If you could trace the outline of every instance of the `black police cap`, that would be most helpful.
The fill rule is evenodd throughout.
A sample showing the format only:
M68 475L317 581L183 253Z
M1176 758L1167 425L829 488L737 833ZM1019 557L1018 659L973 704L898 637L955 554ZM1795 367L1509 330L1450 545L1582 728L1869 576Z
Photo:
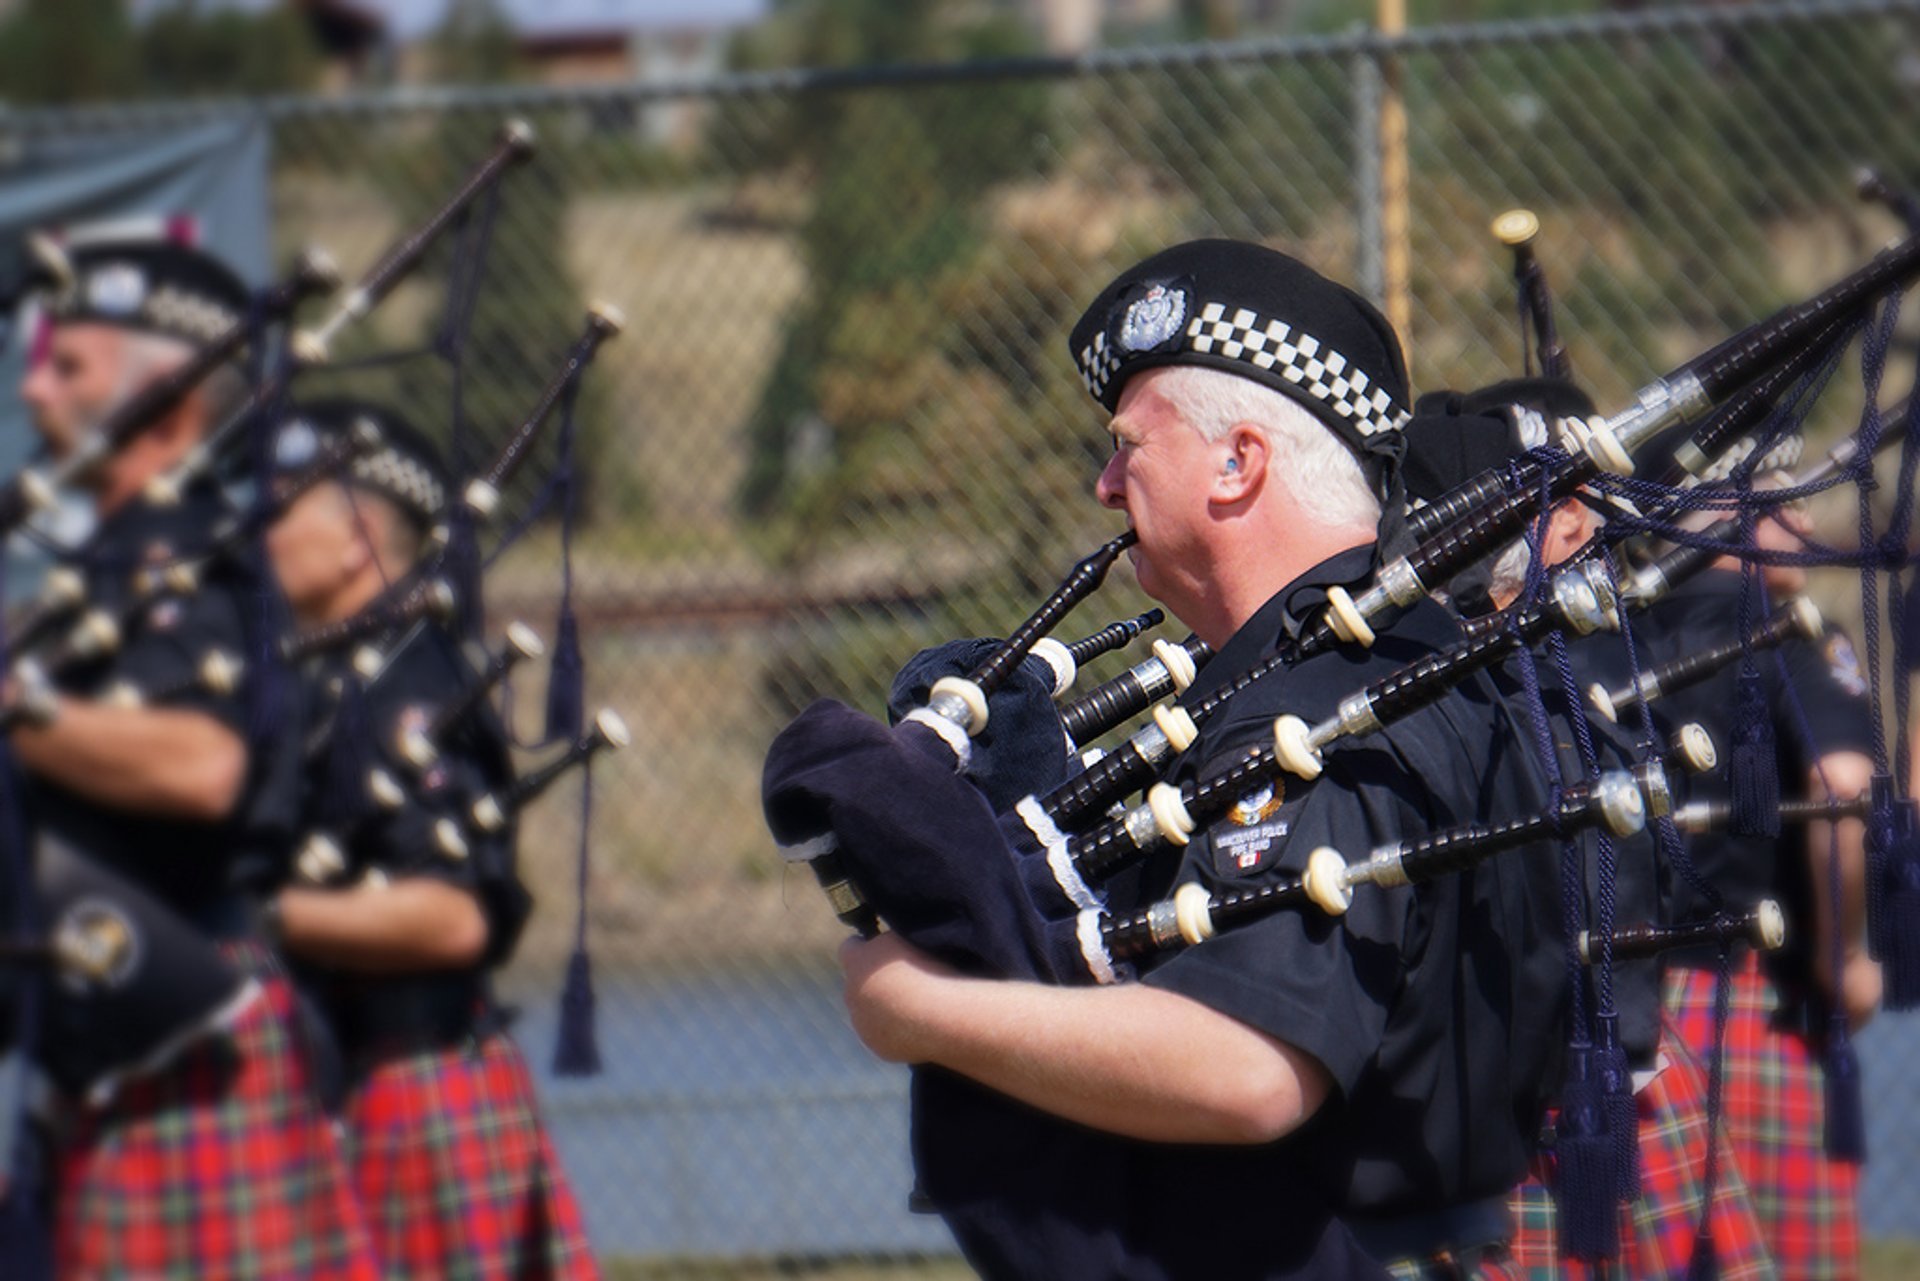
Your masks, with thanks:
M49 299L48 313L56 322L101 324L168 337L197 346L209 345L244 320L251 302L248 288L225 264L201 251L162 239L92 242L66 251L72 278Z
M1402 473L1409 502L1433 502L1488 470L1503 466L1528 450L1551 442L1567 449L1571 444L1555 428L1560 419L1591 417L1596 410L1591 399L1579 386L1564 380L1541 377L1508 380L1469 392L1439 391L1420 396L1405 430L1407 444Z
M1128 378L1147 369L1173 365L1206 366L1249 378L1293 398L1336 433L1363 461L1390 468L1397 455L1409 397L1405 358L1390 324L1369 302L1291 257L1254 243L1203 239L1169 248L1125 271L1096 297L1070 333L1069 348L1088 390L1111 413Z
M358 421L368 421L379 432L380 442L372 451L354 458L346 478L353 486L374 492L391 501L420 527L429 526L437 519L446 503L451 480L439 448L430 439L388 407L350 397L306 401L289 408L274 436L272 469L283 474L302 470L326 442L346 436Z

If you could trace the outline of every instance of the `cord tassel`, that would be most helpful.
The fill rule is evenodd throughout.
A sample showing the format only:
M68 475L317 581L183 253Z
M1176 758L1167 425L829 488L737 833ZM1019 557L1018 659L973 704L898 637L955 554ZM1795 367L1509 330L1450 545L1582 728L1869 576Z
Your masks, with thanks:
M1562 1251L1566 1256L1588 1260L1612 1259L1619 1253L1617 1202L1614 1189L1617 1166L1607 1126L1606 1112L1593 1046L1584 1040L1569 1044L1567 1074L1561 1092L1556 1130L1557 1208L1561 1226Z
M1866 1157L1866 1142L1861 1074L1857 1056L1852 1045L1844 1010L1835 1010L1830 1016L1825 1058L1825 1125L1824 1146L1827 1154L1837 1160L1863 1164Z
M569 602L562 606L556 629L556 636L547 692L546 734L549 741L571 742L580 736L584 723L584 663L579 641L577 623Z
M1871 806L1867 820L1865 836L1867 931L1869 952L1874 960L1885 962L1891 949L1887 895L1891 862L1900 824L1890 775L1883 771L1875 773L1870 786Z
M1686 1281L1718 1281L1719 1271L1716 1247L1709 1218L1708 1225L1696 1236L1687 1267Z
M1729 780L1731 795L1730 831L1739 836L1776 838L1780 830L1779 808L1780 790L1774 738L1765 692L1758 672L1747 670L1738 677Z
M1639 1162L1637 1112L1629 1063L1618 1036L1618 1016L1613 1011L1596 1015L1595 1058L1600 1077L1605 1120L1613 1151L1615 1176L1614 1189L1619 1202L1632 1202L1641 1195L1641 1172Z
M597 1076L603 1066L597 1042L596 1000L588 948L588 923L589 837L593 809L591 763L584 767L580 798L579 837L576 870L576 904L575 947L571 956L561 998L559 1022L552 1066L557 1077Z
M322 812L332 823L355 819L365 811L368 802L367 779L370 764L368 751L371 733L363 683L357 676L346 674L343 679L338 706L329 738L321 795Z
M574 951L570 958L562 996L558 1033L552 1066L555 1075L565 1077L593 1076L602 1070L602 1062L597 1042L596 1005L589 955L583 947Z
M1902 807L1896 814L1894 828L1896 839L1884 862L1881 896L1883 959L1885 970L1885 1004L1889 1010L1904 1010L1920 1006L1920 833L1916 832L1910 808Z

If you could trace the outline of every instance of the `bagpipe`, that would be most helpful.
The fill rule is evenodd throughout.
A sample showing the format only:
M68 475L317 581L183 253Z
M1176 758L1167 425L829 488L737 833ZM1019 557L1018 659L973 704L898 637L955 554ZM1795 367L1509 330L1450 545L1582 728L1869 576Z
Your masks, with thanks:
M1089 744L1109 731L1133 719L1166 695L1181 693L1193 682L1201 665L1211 658L1211 649L1195 635L1179 643L1156 640L1152 646L1152 656L1090 690L1061 708L1062 727L1069 741L1077 746Z
M13 963L23 1033L60 1084L75 1091L103 1090L124 1077L150 1070L230 1019L253 987L206 937L147 890L47 836L14 832L21 855L10 889L13 931L2 950ZM177 465L148 484L144 498L166 505L199 481L217 479L242 444L266 429L292 377L319 360L342 326L365 315L418 265L430 246L531 149L531 131L511 124L494 150L426 221L400 239L316 331L295 343L303 355L272 368L264 354L269 331L290 323L299 305L334 292L340 275L324 251L308 250L282 280L256 293L241 320L196 349L182 364L121 400L68 454L49 465L32 463L0 486L0 534L19 529L54 501L58 488L78 481L178 406L210 375L249 356L268 371L253 384L247 403L197 442ZM160 563L120 566L56 563L13 633L8 670L20 692L0 713L0 731L50 718L57 706L55 691L68 672L111 656L142 617L171 598L189 597L303 493L378 446L378 437L356 429L318 452L308 466L256 491L254 506L212 522ZM120 678L95 694L106 705L156 707L195 692L235 695L276 652L262 655L210 650L179 679L143 688ZM53 241L31 237L32 266L21 287L36 293L72 287L73 271ZM438 597L427 590L395 612L427 609ZM285 647L290 655L319 640L311 636ZM27 977L36 968L49 976L44 985ZM62 561L76 559L70 550L51 548Z
M1198 882L1186 882L1171 896L1123 917L1098 908L1084 908L1074 931L1093 973L1118 973L1116 964L1206 941L1226 929L1256 922L1277 911L1316 908L1332 917L1345 914L1359 885L1389 888L1417 884L1466 869L1506 851L1601 827L1618 837L1640 832L1650 814L1671 813L1674 799L1668 772L1676 766L1694 775L1713 769L1718 757L1710 736L1697 725L1683 726L1667 753L1644 760L1629 770L1612 770L1561 789L1547 811L1499 823L1464 825L1373 848L1363 860L1351 862L1331 846L1319 846L1309 854L1301 876L1243 891L1211 892ZM1075 864L1083 879L1096 879L1101 869Z
M1242 673L1191 708L1162 708L1154 722L1041 802L1050 821L1065 830L1076 830L1149 781L1197 735L1197 727L1242 689L1284 662L1297 661L1343 643L1368 645L1395 610L1406 608L1524 533L1544 502L1561 501L1600 475L1632 472L1631 453L1673 426L1703 419L1690 442L1703 457L1716 454L1769 413L1774 402L1834 338L1836 327L1895 280L1920 270L1920 240L1912 240L1805 303L1785 309L1642 389L1632 409L1580 429L1584 452L1551 462L1531 476L1511 468L1489 471L1408 516L1408 531L1420 544L1380 568L1373 585L1357 597L1335 587L1320 621L1306 630L1292 649ZM1728 398L1717 414L1707 415L1716 398Z
M1165 707L1125 745L1033 801L1048 832L1072 834L1098 821L1115 802L1147 781L1197 736L1197 726L1253 681L1280 666L1342 644L1370 645L1377 626L1523 533L1542 505L1564 498L1603 473L1631 473L1632 452L1674 426L1700 422L1690 441L1701 456L1715 455L1771 410L1772 397L1786 390L1780 366L1801 373L1809 349L1824 349L1842 328L1882 293L1920 272L1920 238L1910 238L1814 297L1757 323L1642 389L1628 410L1582 427L1583 452L1543 463L1535 476L1516 479L1508 470L1481 476L1423 511L1427 534L1413 550L1381 567L1372 586L1356 597L1333 587L1322 617L1306 628L1290 652L1255 664L1191 708ZM933 683L926 705L904 718L945 743L964 771L971 751L966 740L988 723L987 697L1026 655L1040 634L1090 592L1128 540L1124 534L1081 563L1035 613L968 676L947 676ZM1522 643L1515 627L1492 628L1353 701L1346 719L1319 728L1326 741L1365 731L1395 707L1443 692L1447 679ZM1098 828L1093 848L1102 850L1190 833L1200 821L1161 791L1144 806ZM1316 744L1311 729L1292 725L1270 750L1252 754L1206 794L1215 807L1275 762L1286 761L1310 777ZM857 890L828 864L824 878L843 907ZM1549 601L1532 613L1535 628L1566 620ZM782 843L802 846L827 836L818 830ZM1717 402L1728 402L1722 414L1709 414Z
M297 664L348 651L342 680L353 683L340 702L365 696L382 678L401 649L428 628L450 626L462 610L462 598L478 590L450 562L452 534L445 522L436 526L428 553L373 601L346 618L298 629L280 637L275 647L282 662ZM459 483L457 504L482 523L498 514L500 494L527 463L560 402L606 340L620 332L623 322L617 309L598 303L589 309L582 330L545 383L530 410L503 439L485 465ZM455 735L490 707L490 699L523 661L545 655L546 645L530 627L516 619L508 624L501 647L471 667L456 698L433 710L430 721L397 726L386 748L397 765L413 776L432 767ZM392 812L405 802L405 792L394 772L364 765L368 744L339 742L330 726L320 737L356 764L329 766L331 773L366 782L364 797L377 810ZM488 814L508 814L605 746L624 745L624 725L604 740L587 734L561 754L562 768L541 770L540 785L508 804L488 795L474 798L475 805L492 798ZM356 801L334 805L350 816L366 812ZM331 881L347 869L344 860L325 877L306 879ZM452 849L457 828L435 838ZM323 838L336 849L342 843L337 833ZM607 710L601 716L618 726L617 715ZM328 785L338 793L341 778ZM506 826L502 817L489 831Z
M509 622L497 647L485 645L480 597L483 566L528 528L537 508L503 531L483 558L480 535L506 515L505 494L531 464L547 431L559 422L560 444L544 493L560 491L570 505L573 392L602 345L625 326L618 308L595 303L529 409L471 472L454 478L424 554L354 616L288 633L277 645L284 658L332 672L332 712L309 741L308 761L319 777L317 812L293 862L298 881L315 887L382 880L395 850L414 847L471 867L490 928L486 965L500 964L509 956L533 904L514 871L515 820L525 807L602 753L627 746L632 737L616 711L602 708L589 722L579 708L581 671L567 567L548 676L548 733L540 746L558 745L554 754L519 773L511 761L508 719L494 708L497 694L510 701L513 676L531 660L549 656L549 643L519 619ZM570 968L555 1068L565 1074L596 1070L583 949ZM583 784L581 838L584 861L590 791ZM415 684L423 663L440 677L426 688Z
M1674 692L1700 682L1749 654L1770 650L1795 637L1812 640L1822 634L1823 622L1817 606L1805 595L1787 602L1764 622L1725 644L1676 658L1670 662L1641 672L1631 685L1612 690L1596 683L1588 689L1589 701L1597 712L1609 722L1618 722L1624 712L1639 704L1650 703Z
M1742 941L1761 951L1778 951L1787 941L1787 925L1784 911L1777 901L1765 898L1744 913L1721 912L1707 919L1678 925L1645 924L1614 930L1603 943L1584 930L1576 939L1576 948L1583 963L1592 964L1604 953L1616 960L1642 959L1666 952L1704 946L1723 947Z
M1521 317L1523 373L1533 373L1533 353L1536 348L1542 373L1550 378L1565 380L1571 378L1572 368L1566 349L1559 340L1551 297L1544 272L1532 247L1540 229L1538 217L1531 210L1516 208L1497 216L1490 228L1495 238L1512 251L1516 292ZM1533 334L1534 344L1527 343L1526 334Z

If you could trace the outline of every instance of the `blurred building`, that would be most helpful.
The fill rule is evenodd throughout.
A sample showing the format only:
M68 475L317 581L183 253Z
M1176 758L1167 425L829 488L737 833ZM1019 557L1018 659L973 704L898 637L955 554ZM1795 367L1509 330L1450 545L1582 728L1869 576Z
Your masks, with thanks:
M1075 54L1104 44L1162 38L1189 38L1195 35L1228 37L1281 30L1300 6L1300 0L1002 0L1001 7L1018 11L1036 27L1049 53Z

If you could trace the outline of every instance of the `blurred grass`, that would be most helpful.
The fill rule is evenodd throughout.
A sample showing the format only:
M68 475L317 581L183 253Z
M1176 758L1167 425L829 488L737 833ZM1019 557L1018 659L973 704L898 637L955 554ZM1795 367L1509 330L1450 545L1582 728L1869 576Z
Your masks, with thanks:
M1862 1253L1862 1274L1864 1281L1909 1281L1920 1276L1920 1239L1886 1239L1865 1242Z

